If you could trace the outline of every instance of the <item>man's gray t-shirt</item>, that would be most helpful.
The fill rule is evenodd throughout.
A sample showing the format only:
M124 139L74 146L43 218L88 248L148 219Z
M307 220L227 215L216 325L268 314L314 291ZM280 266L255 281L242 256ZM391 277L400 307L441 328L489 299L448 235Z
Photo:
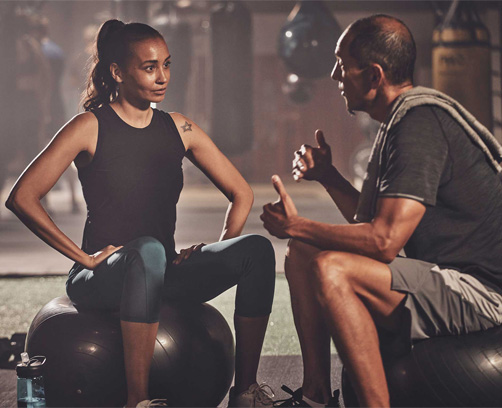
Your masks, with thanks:
M502 183L479 148L475 146L462 128L448 113L440 108L429 106L420 106L410 110L390 132L383 153L379 197L404 197L416 200L426 205L426 212L405 247L407 257L438 264L441 268L453 268L472 275L502 294Z

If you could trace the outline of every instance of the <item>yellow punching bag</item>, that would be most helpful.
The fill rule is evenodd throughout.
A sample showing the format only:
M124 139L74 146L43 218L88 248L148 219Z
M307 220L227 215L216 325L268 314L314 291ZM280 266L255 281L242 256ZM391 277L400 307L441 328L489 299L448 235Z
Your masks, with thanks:
M457 100L491 131L493 130L491 67L490 34L488 30L482 23L476 10L474 2L459 2L458 0L453 2L442 23L433 31L432 71L433 87L438 90L447 94Z

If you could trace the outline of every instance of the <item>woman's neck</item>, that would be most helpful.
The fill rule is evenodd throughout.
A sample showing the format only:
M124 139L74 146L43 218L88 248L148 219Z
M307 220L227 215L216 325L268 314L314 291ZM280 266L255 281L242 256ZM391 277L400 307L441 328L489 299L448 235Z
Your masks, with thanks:
M153 113L149 102L138 106L132 104L119 96L116 101L112 102L110 105L120 117L122 119L131 126L141 128L145 127L149 125L151 121Z

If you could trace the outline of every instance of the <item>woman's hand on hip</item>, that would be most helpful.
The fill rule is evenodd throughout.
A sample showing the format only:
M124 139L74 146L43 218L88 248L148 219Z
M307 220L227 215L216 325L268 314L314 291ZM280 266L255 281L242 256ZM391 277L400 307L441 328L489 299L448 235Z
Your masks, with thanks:
M95 269L98 265L115 252L124 247L122 246L118 246L108 245L108 246L97 252L91 255L89 255L89 260L87 264L83 264L86 268L91 270Z
M173 265L177 265L189 258L192 254L193 253L198 251L207 244L201 243L200 244L194 245L186 249L184 249L180 250L180 253L172 263Z

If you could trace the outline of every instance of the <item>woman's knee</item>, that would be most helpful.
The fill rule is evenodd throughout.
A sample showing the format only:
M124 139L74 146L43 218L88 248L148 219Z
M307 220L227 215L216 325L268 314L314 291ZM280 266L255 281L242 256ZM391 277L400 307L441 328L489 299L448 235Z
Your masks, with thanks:
M142 298L149 296L157 297L160 296L164 282L165 271L166 267L166 256L164 247L159 241L151 237L142 237L130 242L124 247L126 268L124 285L125 285L126 296L134 296Z
M123 287L121 306L121 319L127 321L151 323L158 321L166 266L166 256L164 247L159 241L151 237L141 237L127 244L124 248L126 255L127 270L125 276Z
M262 236L253 234L243 237L242 243L245 249L243 253L245 257L243 271L238 283L236 303L236 314L247 317L257 317L269 315L271 311L275 288L275 253L271 242L266 238Z
M242 242L246 249L246 254L255 258L259 259L263 259L264 262L275 262L275 252L272 244L269 239L263 236L256 234L250 234L242 237Z
M249 261L253 274L257 274L260 275L261 279L266 279L275 281L275 252L272 243L265 237L255 234L244 236L243 243L246 249L244 254Z
M167 263L165 249L161 242L152 237L146 236L134 240L125 245L122 250L126 253L127 261L129 263L140 263L149 274L159 274L163 276Z
M124 249L131 250L136 250L141 254L147 256L161 256L165 257L165 250L161 242L157 239L153 237L149 236L144 236L133 240L128 243L124 246Z

